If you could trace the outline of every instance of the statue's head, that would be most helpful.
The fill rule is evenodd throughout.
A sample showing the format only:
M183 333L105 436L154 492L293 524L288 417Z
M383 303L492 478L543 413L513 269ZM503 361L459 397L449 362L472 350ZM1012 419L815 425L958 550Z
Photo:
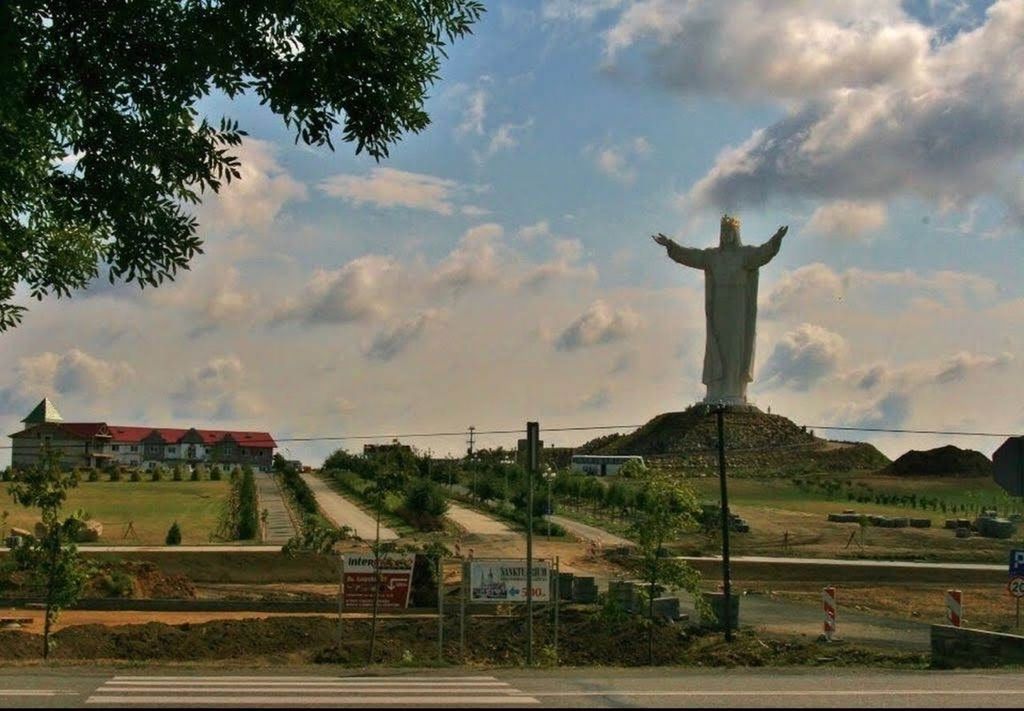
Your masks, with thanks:
M726 248L737 247L741 245L740 236L740 220L734 217L724 214L721 220L720 231L720 247Z

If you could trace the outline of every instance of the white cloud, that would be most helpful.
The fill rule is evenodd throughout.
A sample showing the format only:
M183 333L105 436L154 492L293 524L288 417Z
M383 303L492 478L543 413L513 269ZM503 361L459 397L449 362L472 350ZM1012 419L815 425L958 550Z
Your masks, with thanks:
M593 302L584 313L563 330L554 344L558 350L571 351L586 347L618 341L626 338L638 330L640 323L640 316L629 307L615 308L600 299Z
M576 239L559 239L554 242L555 257L551 260L537 265L528 271L521 282L522 287L530 289L540 289L552 284L564 282L568 280L579 280L596 281L598 275L596 267L591 264L579 264L583 251L582 242Z
M434 278L434 284L458 290L477 284L491 282L499 276L498 242L504 233L503 227L495 223L486 223L473 227L466 231L457 247L438 265Z
M415 173L389 168L378 167L371 170L369 175L338 174L325 179L317 187L328 196L343 198L358 206L367 203L380 207L402 207L429 211L444 215L452 215L456 209L455 204L466 188L456 181L426 174Z
M533 126L534 121L532 117L521 123L506 122L498 126L491 135L486 146L483 150L473 152L474 159L479 165L500 152L510 150L519 144L520 139L517 134L521 134Z
M273 222L284 205L291 201L301 201L307 199L307 190L305 185L291 177L276 159L279 150L272 143L247 137L239 148L232 149L240 163L239 170L241 177L223 185L218 194L205 198L200 213L200 222L206 227L232 230L245 227L254 228L265 228Z
M643 137L636 137L631 140L620 144L607 144L601 147L589 146L585 149L586 153L590 154L598 170L608 176L621 183L628 185L633 183L637 176L636 160L644 158L650 154L651 148L649 141Z
M905 13L901 2L827 0L814 3L679 3L651 0L631 5L606 39L610 57L637 43L654 44L650 65L659 82L681 92L786 101L787 115L769 127L755 131L746 142L722 152L711 169L690 190L686 200L691 206L733 209L779 197L877 202L904 195L922 198L945 210L962 208L981 196L995 196L1013 210L1007 187L1019 177L1017 167L1024 143L1024 97L1015 60L1024 50L1024 4L1018 0L998 0L987 11L984 24L945 36L942 28L924 26Z
M906 392L894 391L869 402L857 401L844 403L829 413L830 420L839 423L843 426L877 428L898 428L905 424L911 413L911 402L910 397Z
M219 420L237 420L260 415L266 410L259 397L244 389L247 378L244 365L236 355L215 357L196 369L184 378L177 390L171 396L176 416L187 418L211 418Z
M338 270L317 270L308 283L304 294L288 303L273 317L274 321L300 320L312 324L342 324L351 322L372 320L386 314L388 310L388 299L401 275L401 267L393 258L377 255L366 255L351 261Z
M886 204L877 201L863 202L841 200L828 203L817 208L806 225L805 230L833 239L854 240L866 238L886 225L888 217Z
M461 121L455 130L458 135L472 134L483 135L484 131L484 123L487 111L488 92L483 88L479 87L468 94L466 102L466 107Z
M823 378L835 372L848 349L847 343L843 337L822 327L806 323L784 335L769 356L758 378L768 386L790 386L799 390L806 390Z
M763 313L768 319L802 314L844 301L854 301L858 303L883 302L890 310L894 305L919 303L923 300L932 300L943 304L960 307L973 302L990 302L998 296L998 284L991 279L976 274L946 270L923 273L911 270L891 271L851 268L839 273L823 263L812 263L782 275L760 304Z
M365 351L366 358L386 362L405 352L410 345L421 337L428 326L442 317L441 312L436 310L426 310L409 319L396 324L389 328L381 331L375 336Z
M522 227L517 232L517 236L525 242L530 242L539 237L546 237L551 235L550 223L546 220L541 220L536 223Z
M132 384L136 377L136 370L126 362L106 360L92 355L77 348L72 348L63 353L44 352L37 355L20 358L14 366L15 381L13 385L0 389L0 411L17 412L34 405L44 397L56 395L74 395L90 398L109 394L120 386Z

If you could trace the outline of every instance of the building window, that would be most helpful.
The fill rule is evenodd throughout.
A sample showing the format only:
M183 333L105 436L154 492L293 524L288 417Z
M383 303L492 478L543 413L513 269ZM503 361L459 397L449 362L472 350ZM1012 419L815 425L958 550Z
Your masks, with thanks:
M130 451L133 452L133 453L138 451L138 447L136 445L132 445L130 448Z
M119 445L115 444L111 446L111 451L116 452L120 451L119 450Z

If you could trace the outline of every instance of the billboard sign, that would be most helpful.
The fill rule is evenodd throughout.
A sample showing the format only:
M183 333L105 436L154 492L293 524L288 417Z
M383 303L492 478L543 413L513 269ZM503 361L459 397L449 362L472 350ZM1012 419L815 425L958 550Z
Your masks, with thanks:
M408 606L415 558L413 553L404 554L388 553L380 556L378 608L384 610L403 609ZM373 609L374 591L378 578L375 569L376 558L371 554L348 553L343 555L343 583L344 605L346 609Z
M527 602L527 568L525 560L512 559L510 560L475 560L468 563L470 587L468 600L472 603L494 603ZM539 602L550 602L551 578L551 569L548 561L534 561L532 576L532 600Z

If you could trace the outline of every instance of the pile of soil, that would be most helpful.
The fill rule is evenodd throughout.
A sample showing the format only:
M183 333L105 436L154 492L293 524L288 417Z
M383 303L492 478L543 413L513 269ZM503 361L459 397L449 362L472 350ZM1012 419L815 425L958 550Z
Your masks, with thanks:
M991 477L993 473L992 462L983 454L975 450L963 449L951 445L923 451L911 450L902 455L886 468L885 473L903 476L970 477Z
M198 624L171 625L156 623L115 627L92 625L69 627L56 633L55 659L182 661L253 659L297 655L305 661L362 666L367 662L370 621L365 619L344 621L343 633L346 641L339 650L335 645L336 620L326 617L278 617L266 619L224 620ZM731 645L724 643L721 635L675 625L660 625L655 628L655 663L693 666L856 665L923 667L929 662L926 654L874 650L850 645L823 647L810 639L761 636L742 630ZM560 634L559 663L569 665L610 665L637 666L647 664L647 633L642 618L609 619L596 612L566 609ZM518 618L472 618L467 629L466 663L486 665L521 665L524 660L525 620ZM433 664L437 658L435 619L389 619L379 621L376 664ZM42 646L41 635L20 631L0 632L0 661L38 659ZM554 663L550 625L539 620L535 625L536 657L543 663ZM446 657L449 662L458 660L458 621L451 618L446 626Z
M830 443L783 416L750 409L728 411L725 416L726 453L730 469L765 472L786 470L795 466L808 466L827 471L874 470L887 466L891 461L869 443ZM639 455L664 466L698 469L714 469L717 465L717 421L704 405L695 405L684 411L665 413L657 416L632 433L624 435L606 435L587 442L575 451L580 454Z
M195 586L185 575L164 573L156 564L149 562L105 562L99 564L87 584L82 596L87 598L108 597L127 597L139 599L193 599L197 598Z

